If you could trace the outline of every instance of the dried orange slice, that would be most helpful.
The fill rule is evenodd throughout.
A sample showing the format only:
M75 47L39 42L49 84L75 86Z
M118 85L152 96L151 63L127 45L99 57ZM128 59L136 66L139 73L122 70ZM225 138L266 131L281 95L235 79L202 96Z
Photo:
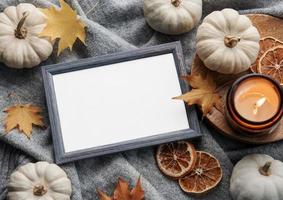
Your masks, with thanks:
M258 73L267 75L278 81L282 86L283 84L283 46L278 46L269 50L263 54L259 61L258 69Z
M270 49L280 45L283 45L283 42L273 37L269 36L267 37L261 38L259 42L260 46L260 50L256 61L252 64L250 68L252 72L258 73L258 66L259 60L264 53Z
M183 176L193 169L196 159L196 152L194 147L191 143L184 141L180 141L180 142L164 144L160 145L158 148L156 157L158 166L161 171L168 176L172 178L177 179Z
M218 160L213 156L210 154L206 152L201 151L197 151L197 160L195 166L191 172L189 173L184 177L180 179L179 180L179 184L183 191L193 194L203 194L216 187L221 180L222 178L222 170Z

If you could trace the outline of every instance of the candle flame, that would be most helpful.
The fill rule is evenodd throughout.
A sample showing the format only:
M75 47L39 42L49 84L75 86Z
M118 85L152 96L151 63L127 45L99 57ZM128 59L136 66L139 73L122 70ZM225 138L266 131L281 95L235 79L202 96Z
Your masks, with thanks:
M257 107L261 107L265 102L266 101L266 97L263 97L259 99L256 103Z
M266 101L266 97L263 97L261 98L255 103L253 113L255 116L258 112L258 108L260 108Z

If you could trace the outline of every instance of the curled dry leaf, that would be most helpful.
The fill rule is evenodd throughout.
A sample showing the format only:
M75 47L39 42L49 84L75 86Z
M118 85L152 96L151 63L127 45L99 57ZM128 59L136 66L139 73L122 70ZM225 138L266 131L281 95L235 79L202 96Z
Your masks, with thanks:
M50 37L52 41L58 38L60 39L59 41L58 54L57 52L58 55L65 49L69 47L72 51L72 47L78 37L85 45L85 37L86 39L85 29L86 25L78 18L76 11L72 10L72 9L64 0L60 0L60 3L61 7L59 11L57 8L53 7L46 9L41 9L42 12L46 15L47 19L47 24L40 35L46 37Z
M211 112L211 111L214 106L219 109L221 109L221 97L217 91L217 87L212 77L207 75L204 79L201 75L197 74L196 75L192 74L194 75L189 75L183 78L190 84L193 89L190 91L180 96L172 98L175 99L179 99L184 101L189 105L197 104L200 106L204 116Z
M140 178L138 180L135 187L131 190L129 189L129 185L127 181L126 182L123 178L119 178L114 192L113 197L109 197L107 194L102 191L98 189L97 190L98 195L100 199L101 200L140 200L144 199L144 192L142 188Z
M32 125L36 125L44 128L44 124L42 118L43 117L39 114L43 111L39 107L28 104L22 105L24 104L17 104L19 105L15 105L8 108L3 112L7 112L7 116L5 120L5 124L6 132L9 133L12 129L17 128L22 132L29 138L30 138L32 130Z

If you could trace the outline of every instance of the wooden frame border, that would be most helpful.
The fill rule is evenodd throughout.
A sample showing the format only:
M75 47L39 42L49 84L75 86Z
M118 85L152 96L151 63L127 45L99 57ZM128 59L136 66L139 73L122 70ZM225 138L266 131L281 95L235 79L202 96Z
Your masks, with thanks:
M177 71L179 76L187 74L184 63L182 50L180 42L174 42L156 46L138 49L129 52L125 52L85 59L69 63L65 63L45 66L42 67L42 72L48 110L52 135L55 158L55 162L59 164L101 155L119 152L142 147L150 146L177 140L199 138L201 135L196 110L193 106L186 106L186 108L190 129L182 130L174 132L166 133L155 136L151 136L139 139L136 139L123 142L106 145L99 147L95 147L77 151L65 153L63 140L61 130L60 122L52 76L58 74L64 73L96 67L101 67L105 65L122 62L154 56L170 53L173 53ZM189 88L185 82L179 78L181 89L183 93L189 90Z

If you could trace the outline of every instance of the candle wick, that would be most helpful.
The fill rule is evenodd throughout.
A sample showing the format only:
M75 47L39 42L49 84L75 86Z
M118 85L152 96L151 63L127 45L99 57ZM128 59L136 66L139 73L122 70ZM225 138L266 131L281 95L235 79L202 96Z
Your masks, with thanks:
M261 98L255 103L253 113L255 116L258 112L258 108L260 108L266 101L266 97L263 97Z
M258 106L257 108L256 103L253 110L253 114L256 115L258 111Z

